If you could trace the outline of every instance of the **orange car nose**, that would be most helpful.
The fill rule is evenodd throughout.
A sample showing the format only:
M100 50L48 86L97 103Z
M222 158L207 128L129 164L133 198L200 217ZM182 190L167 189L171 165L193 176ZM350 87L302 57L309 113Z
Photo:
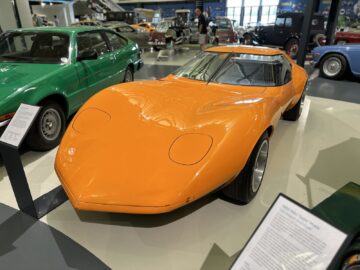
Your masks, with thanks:
M82 140L71 140L62 142L57 155L56 164L56 170L75 208L80 203L116 205L149 206L161 207L186 201L185 191L194 179L197 167L178 164L169 158L169 150L172 139L165 143L160 141L155 143L155 139L138 141L123 138L123 142L114 144L111 140L104 140L100 142L94 142L94 138L90 139L86 134L79 134L74 128L67 130L67 137L75 138L82 135Z

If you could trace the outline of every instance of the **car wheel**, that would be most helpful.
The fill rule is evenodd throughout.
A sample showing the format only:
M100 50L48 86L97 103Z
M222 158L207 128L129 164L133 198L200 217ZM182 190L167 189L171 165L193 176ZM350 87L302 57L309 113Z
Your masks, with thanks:
M287 43L286 42L285 49L288 55L293 59L295 59L297 57L299 49L299 40L295 38L291 38Z
M313 39L313 41L316 45L317 46L322 46L326 45L326 36L323 34L316 34Z
M246 33L243 37L243 41L244 45L252 45L253 43L253 41L251 35L247 34Z
M123 82L126 83L126 82L130 82L134 81L134 73L132 68L130 67L128 67L125 72L124 78Z
M161 48L157 46L153 46L153 50L156 51L160 51L161 49Z
M46 151L51 149L55 147L59 144L65 130L66 120L64 112L61 106L57 103L53 101L48 101L41 105L43 105L26 139L26 143L31 149L39 151Z
M347 62L344 56L343 56L339 54L330 54L328 55L327 55L321 60L320 65L320 75L323 77L331 79L338 79L342 78L346 71L347 67Z
M284 111L283 118L284 120L291 121L297 121L299 118L302 112L305 99L306 93L305 92L306 86L305 88L300 99L293 108L285 112Z
M258 191L262 182L263 177L265 172L269 149L269 136L267 132L265 132L258 141L253 150L245 166L238 176L227 186L222 190L223 195L227 198L238 203L247 204L254 198Z

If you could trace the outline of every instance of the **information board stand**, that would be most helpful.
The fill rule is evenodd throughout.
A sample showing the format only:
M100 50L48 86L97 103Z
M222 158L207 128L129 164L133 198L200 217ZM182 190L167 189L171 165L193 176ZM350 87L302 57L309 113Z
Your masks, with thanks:
M339 259L351 240L348 235L325 221L314 215L307 209L284 195L280 194L263 219L249 240L232 266L230 270L273 269L333 269L332 267Z
M0 152L11 183L12 188L18 205L20 210L29 215L37 219L39 219L66 201L68 198L61 185L47 193L34 200L33 200L26 176L20 156L19 148L24 138L31 126L40 108L39 107L22 104L18 110L3 134L0 140Z

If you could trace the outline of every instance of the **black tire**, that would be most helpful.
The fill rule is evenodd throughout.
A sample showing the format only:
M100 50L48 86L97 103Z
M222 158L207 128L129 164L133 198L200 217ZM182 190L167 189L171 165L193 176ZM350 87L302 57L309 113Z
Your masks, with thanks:
M253 45L253 40L250 34L244 34L243 37L243 44L246 45Z
M253 150L244 168L234 180L227 186L221 191L224 196L232 201L243 204L247 204L254 198L258 191L260 187L263 177L263 173L256 189L253 188L253 177L255 165L259 153L263 148L266 143L266 149L265 166L263 170L265 172L267 157L268 157L269 141L269 136L268 132L265 132L258 141Z
M324 57L321 61L319 66L320 72L320 76L325 78L337 80L337 79L341 79L344 75L347 69L347 62L344 56L335 53L333 54L329 54ZM338 64L340 65L340 69L336 72L330 73L332 72L326 71L331 67L327 67L327 65L330 65L329 61L334 61Z
M134 74L133 67L132 69L129 65L125 72L124 77L123 83L130 82L134 81Z
M305 94L306 85L301 97L294 107L291 109L285 112L284 111L283 118L284 120L291 121L297 121L299 118L302 112L304 102L306 93Z
M26 143L32 150L41 151L46 151L51 149L57 146L60 142L63 135L65 131L66 125L66 119L65 114L63 109L57 102L49 100L41 104L42 107L29 132L26 138Z
M297 57L299 49L299 40L295 38L291 38L286 42L285 47L286 52L291 58L295 59Z
M153 50L156 51L160 51L161 49L161 48L157 46L153 46Z

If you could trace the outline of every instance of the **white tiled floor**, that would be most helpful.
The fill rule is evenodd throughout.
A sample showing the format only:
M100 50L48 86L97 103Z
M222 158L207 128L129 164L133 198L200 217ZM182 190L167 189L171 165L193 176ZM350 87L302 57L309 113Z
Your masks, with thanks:
M272 138L267 170L260 190L253 202L245 206L234 205L217 198L213 194L193 204L168 214L151 216L81 212L76 212L68 201L41 220L61 231L88 249L114 269L225 269L247 240L279 192L284 193L305 205L311 207L317 204L349 181L360 182L360 105L327 99L308 97L301 117L298 122L281 121ZM22 155L33 196L36 197L54 187L59 183L53 169L53 165L56 149L45 154L29 152ZM0 202L16 207L11 188L4 167L0 167Z

